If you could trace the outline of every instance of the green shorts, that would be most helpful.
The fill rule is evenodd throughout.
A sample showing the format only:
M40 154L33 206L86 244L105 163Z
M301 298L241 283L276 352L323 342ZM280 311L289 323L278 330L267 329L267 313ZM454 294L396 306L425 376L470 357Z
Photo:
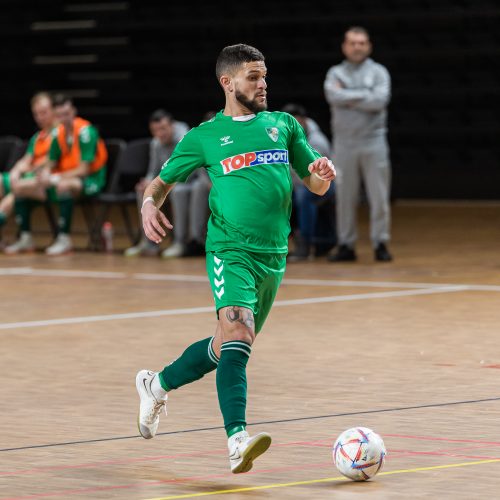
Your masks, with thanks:
M90 197L95 195L102 191L105 186L106 182L106 167L104 167L99 170L87 176L82 178L82 187L81 198ZM53 186L47 189L47 195L49 200L54 203L59 200L56 188Z
M255 332L259 333L270 311L286 268L286 254L261 254L253 253L242 250L225 250L220 252L208 252L206 258L207 271L215 302L217 313L221 308L231 306L239 306L247 308L253 311L255 323Z
M5 172L1 174L1 175L3 190L2 188L3 196L4 196L10 193L11 191L10 175L9 172Z
M106 173L107 167L105 166L93 173L87 176L82 179L83 185L82 195L86 197L93 196L97 194L102 191L105 186L106 182Z

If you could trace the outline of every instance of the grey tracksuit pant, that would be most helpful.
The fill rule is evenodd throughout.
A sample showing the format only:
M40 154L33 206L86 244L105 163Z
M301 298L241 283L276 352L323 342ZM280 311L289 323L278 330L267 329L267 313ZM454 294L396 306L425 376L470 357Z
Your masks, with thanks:
M208 214L208 198L210 187L206 180L203 176L199 176L191 182L187 183L177 183L170 194L173 212L173 223L174 227L173 231L174 239L176 243L184 244L193 239L200 244L204 244Z
M337 230L339 243L353 247L357 239L357 206L359 199L360 185L363 180L367 195L370 211L370 237L374 248L378 243L390 241L390 209L389 205L390 193L390 180L391 176L389 154L386 138L381 136L366 140L354 142L337 139L334 143L334 163L337 171L336 186L336 202Z

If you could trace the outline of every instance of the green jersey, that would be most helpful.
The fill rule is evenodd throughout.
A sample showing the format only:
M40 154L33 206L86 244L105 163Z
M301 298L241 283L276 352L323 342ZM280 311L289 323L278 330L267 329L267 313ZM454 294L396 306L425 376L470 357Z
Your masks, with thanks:
M302 179L309 175L308 165L321 155L307 143L303 128L290 114L279 112L261 112L247 120L234 119L219 112L212 120L205 122L188 132L178 144L169 160L164 164L159 177L168 184L185 181L196 168L205 167L212 182L212 187L209 200L211 215L208 225L206 249L210 252L240 248L259 253L286 253L288 248L288 236L290 232L291 197L293 185L289 169L290 163Z

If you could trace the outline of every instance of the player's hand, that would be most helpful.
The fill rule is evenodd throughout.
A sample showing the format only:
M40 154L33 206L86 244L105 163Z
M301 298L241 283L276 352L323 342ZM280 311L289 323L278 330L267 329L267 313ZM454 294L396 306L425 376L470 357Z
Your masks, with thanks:
M143 226L146 236L152 241L158 244L162 241L166 234L165 228L169 229L173 229L172 225L165 215L151 202L147 202L141 210Z
M309 165L308 169L311 174L314 175L323 181L327 181L329 182L334 180L336 176L336 172L335 168L333 164L327 157L322 157L317 159Z

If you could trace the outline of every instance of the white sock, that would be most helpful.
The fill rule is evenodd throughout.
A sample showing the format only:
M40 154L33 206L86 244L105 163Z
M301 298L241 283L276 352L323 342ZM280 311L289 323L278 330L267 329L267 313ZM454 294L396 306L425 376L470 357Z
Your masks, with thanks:
M158 372L154 377L151 385L151 389L154 395L159 399L164 399L167 394L167 390L166 392L161 385Z

